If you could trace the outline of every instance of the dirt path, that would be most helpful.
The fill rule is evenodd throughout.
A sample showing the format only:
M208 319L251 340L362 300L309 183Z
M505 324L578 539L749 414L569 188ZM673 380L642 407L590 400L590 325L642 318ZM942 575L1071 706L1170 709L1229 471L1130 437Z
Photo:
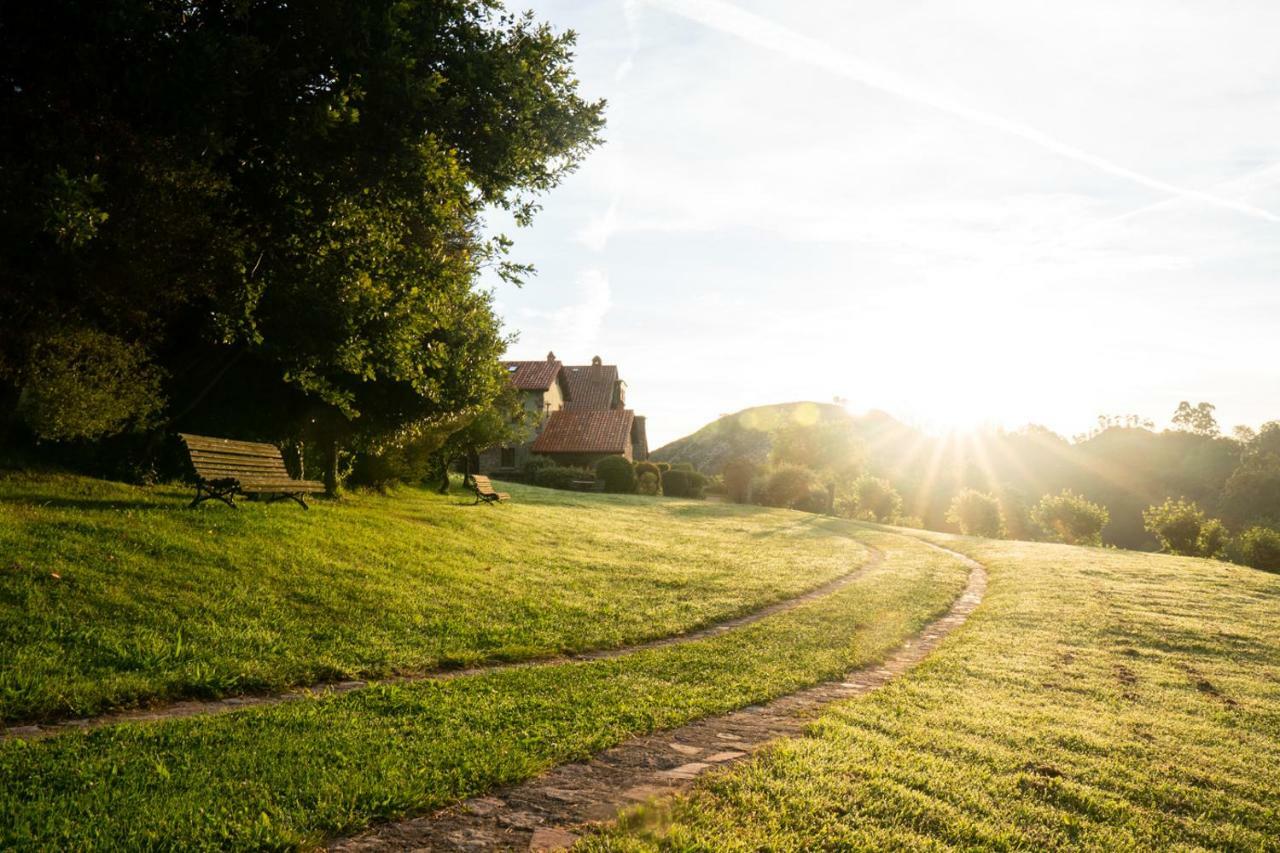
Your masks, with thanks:
M375 680L355 680L321 683L273 694L236 696L217 700L187 700L146 708L110 712L86 718L7 727L0 734L0 740L36 738L124 723L148 722L229 712L250 707L259 707L352 692L376 684L407 683L431 680L447 680L491 672L522 668L559 665L570 662L611 659L646 650L695 641L736 629L832 594L854 582L883 561L883 552L869 544L860 543L869 553L867 560L857 568L801 595L780 601L747 614L687 633L681 633L629 646L538 658L511 663L497 663L458 669L436 670Z
M871 692L914 667L967 618L983 599L987 578L984 567L962 554L932 545L962 560L970 569L967 586L948 612L900 647L885 663L851 672L843 680L825 683L760 705L625 742L584 763L562 765L541 776L489 796L478 797L429 816L376 827L361 835L333 843L331 849L343 851L422 850L554 850L566 848L593 826L613 820L626 807L681 791L709 770L733 764L775 738L801 734L809 721L831 703Z

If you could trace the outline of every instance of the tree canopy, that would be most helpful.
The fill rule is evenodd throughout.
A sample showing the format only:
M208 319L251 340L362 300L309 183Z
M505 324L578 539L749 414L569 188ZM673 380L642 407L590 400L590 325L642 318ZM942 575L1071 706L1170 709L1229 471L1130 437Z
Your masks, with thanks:
M504 384L498 359L505 346L488 294L475 286L482 267L517 282L529 271L506 256L511 241L482 233L484 211L502 207L528 223L542 194L556 185L599 140L604 104L582 99L572 69L574 35L502 9L495 0L268 0L191 3L162 0L53 0L6 5L0 37L0 402L8 397L37 437L90 438L159 421L187 428L220 426L238 435L280 438L306 430L372 448L411 438L427 425L485 406ZM117 393L104 413L101 401L77 399L69 387L104 376L121 389L147 388L147 394Z

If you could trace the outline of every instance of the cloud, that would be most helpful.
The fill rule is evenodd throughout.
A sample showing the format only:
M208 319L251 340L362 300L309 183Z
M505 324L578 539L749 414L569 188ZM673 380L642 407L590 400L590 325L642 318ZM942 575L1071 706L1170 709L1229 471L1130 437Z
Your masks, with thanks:
M819 67L871 88L938 110L1025 141L1070 160L1084 164L1104 173L1159 192L1279 223L1280 216L1260 207L1207 192L1176 185L1122 165L1072 145L1038 129L1011 118L971 107L928 91L894 72L861 60L856 57L722 0L645 0L650 4L700 24L784 55L791 59Z
M603 270L588 267L580 272L575 281L575 300L553 310L525 309L517 312L520 332L519 350L531 358L552 349L566 359L578 358L573 354L592 353L598 349L604 321L612 307L612 291L608 277Z

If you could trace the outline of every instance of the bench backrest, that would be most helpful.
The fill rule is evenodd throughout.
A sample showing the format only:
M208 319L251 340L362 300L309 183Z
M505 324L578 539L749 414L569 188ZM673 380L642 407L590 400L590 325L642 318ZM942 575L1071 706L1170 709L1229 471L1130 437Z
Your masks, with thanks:
M474 483L475 490L482 494L493 494L494 492L490 479L484 475L471 475Z
M279 448L268 444L184 434L179 434L188 449L193 466L198 476L205 480L234 479L290 479Z

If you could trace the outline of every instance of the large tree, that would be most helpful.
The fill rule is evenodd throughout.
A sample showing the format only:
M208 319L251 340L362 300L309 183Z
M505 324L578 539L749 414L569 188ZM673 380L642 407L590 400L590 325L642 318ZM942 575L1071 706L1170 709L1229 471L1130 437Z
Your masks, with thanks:
M476 287L477 272L488 264L510 280L528 271L508 261L506 238L485 239L481 219L487 208L508 209L525 224L536 210L536 197L554 186L599 139L603 103L586 103L572 73L573 33L557 33L529 16L506 14L495 0L19 0L0 9L0 393L38 434L50 423L58 427L49 437L94 437L132 423L219 424L243 434L282 437L306 428L322 441L364 446L411 438L415 431L468 410L482 411L504 381L497 360L504 345L487 295ZM92 379L116 404L78 429L74 413L95 407L77 395L77 376ZM161 407L153 394L110 394L109 388L160 388ZM57 377L54 391L39 386L42 378Z

